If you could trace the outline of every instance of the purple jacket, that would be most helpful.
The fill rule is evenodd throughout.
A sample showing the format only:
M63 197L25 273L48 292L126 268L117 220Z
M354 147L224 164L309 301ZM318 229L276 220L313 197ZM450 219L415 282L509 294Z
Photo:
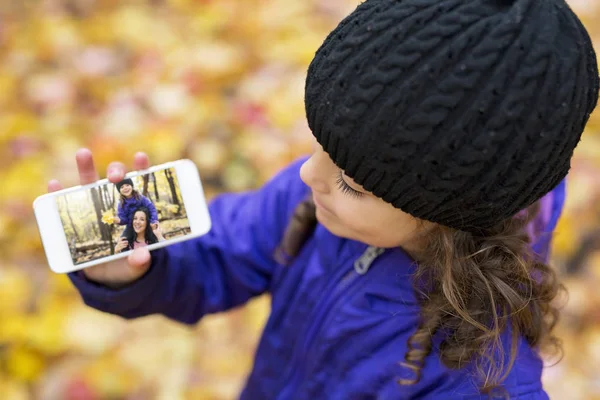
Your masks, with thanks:
M295 207L308 190L299 178L300 159L285 169L258 191L240 194L224 194L211 201L212 230L204 236L154 251L152 264L147 274L125 289L112 290L85 280L81 273L71 273L70 277L86 304L99 310L131 319L157 313L186 324L196 324L204 315L225 311L241 305L254 296L269 292L272 299L272 310L256 353L255 363L240 398L249 400L270 399L483 399L488 397L479 394L471 369L449 370L441 364L436 346L427 359L420 382L413 386L398 386L396 379L413 377L397 363L404 359L408 339L417 327L419 309L409 280L414 269L408 256L399 248L386 250L381 254L362 243L336 237L319 224L294 262L288 268L278 264L272 256ZM517 360L504 385L513 399L548 399L541 383L542 363L534 351L521 340ZM542 218L547 231L552 231L560 214L564 196L564 182L544 199ZM547 255L550 236L546 235L535 244L536 250Z
M150 211L150 215L151 219L150 223L157 223L158 221L157 210L153 203L146 197L140 194L138 200L132 197L124 201L120 201L118 207L118 216L120 219L120 225L127 225L131 221L134 212L138 207L142 206L146 207Z

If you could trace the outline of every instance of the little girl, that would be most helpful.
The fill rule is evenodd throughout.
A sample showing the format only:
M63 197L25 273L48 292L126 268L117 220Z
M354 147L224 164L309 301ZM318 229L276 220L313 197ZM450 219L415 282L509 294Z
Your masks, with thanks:
M263 293L271 294L272 309L241 399L478 399L498 396L522 399L548 399L542 384L542 349L557 342L552 332L558 314L552 302L561 288L548 261L549 242L563 205L565 181L572 155L598 98L598 73L595 54L587 32L563 0L367 0L339 24L318 50L308 70L305 99L307 120L318 144L312 156L295 161L258 191L220 195L209 205L213 229L205 236L156 250L136 249L128 259L96 266L68 275L89 306L130 319L158 313L186 324L196 324L204 315L230 310ZM90 151L82 150L76 154L81 177L97 177ZM134 168L149 168L148 157L138 153ZM123 164L112 163L107 173L123 177ZM53 181L50 191L61 187Z
M135 210L142 206L149 210L151 218L151 225L152 229L158 229L158 218L156 208L150 199L140 194L134 187L132 179L126 178L117 183L116 182L116 187L121 196L118 206L117 216L114 217L115 223L126 226L120 237L126 237L131 234L130 229L130 223L132 220Z

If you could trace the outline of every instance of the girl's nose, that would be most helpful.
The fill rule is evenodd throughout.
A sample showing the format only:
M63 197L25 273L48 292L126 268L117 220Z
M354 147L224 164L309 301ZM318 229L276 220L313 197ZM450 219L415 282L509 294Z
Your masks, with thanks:
M307 185L314 191L316 191L325 194L329 193L329 186L327 180L327 174L324 169L319 167L318 157L313 155L301 166L300 171L300 176L303 182Z

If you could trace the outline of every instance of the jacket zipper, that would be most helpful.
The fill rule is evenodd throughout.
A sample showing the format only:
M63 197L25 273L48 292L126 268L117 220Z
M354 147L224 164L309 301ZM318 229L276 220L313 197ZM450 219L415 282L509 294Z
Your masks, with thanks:
M374 260L385 251L385 249L369 246L357 260L353 264L353 269L347 271L343 270L343 275L338 274L333 281L336 285L331 291L331 284L327 289L324 298L318 306L317 315L311 319L312 323L306 330L306 337L296 345L291 360L291 369L288 375L290 382L284 390L280 393L279 398L284 399L293 398L289 396L301 378L301 372L298 362L298 355L307 353L321 329L330 312L335 308L330 306L336 304L341 296L352 288L352 283L357 281L358 278L366 274L370 268Z

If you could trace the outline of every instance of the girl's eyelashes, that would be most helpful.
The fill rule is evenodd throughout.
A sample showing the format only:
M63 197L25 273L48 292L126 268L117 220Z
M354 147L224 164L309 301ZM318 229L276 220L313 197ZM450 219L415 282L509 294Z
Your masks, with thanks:
M338 186L338 188L343 192L341 193L346 194L352 197L359 197L363 195L363 193L357 191L349 186L344 180L342 175L342 171L340 170L337 176L336 182Z

